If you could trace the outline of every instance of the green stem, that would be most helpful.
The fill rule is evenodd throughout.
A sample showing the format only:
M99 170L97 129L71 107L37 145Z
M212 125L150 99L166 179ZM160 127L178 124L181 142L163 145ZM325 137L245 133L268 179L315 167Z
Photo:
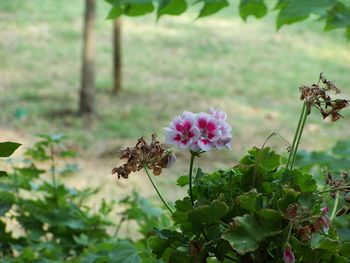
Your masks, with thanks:
M194 160L196 156L196 154L192 152L191 153L190 165L189 172L189 190L192 207L194 205L194 201L192 187L192 178L193 168Z
M335 198L335 202L333 208L330 219L330 221L334 221L333 220L335 217L339 201L339 193L337 190Z
M144 168L148 177L157 193L159 197L163 203L167 208L170 212L171 213L173 213L174 212L172 208L170 206L166 201L163 196L159 190L157 186L153 180L150 174L147 166L145 165L144 164Z
M293 167L295 162L296 156L298 149L298 148L302 135L306 122L307 117L308 115L307 110L305 110L304 115L302 119L302 123L300 129L299 135L298 137L294 148L293 157L290 168L291 170ZM306 103L303 104L306 105Z
M54 152L54 148L52 144L50 146L50 153L51 165L51 169L52 183L54 188L56 188L56 184L55 167L55 163Z
M126 220L125 217L122 217L119 223L116 228L114 235L114 237L117 237L118 234L120 229L121 229L121 227L122 223Z
M292 157L294 150L298 135L300 131L301 126L303 118L304 114L305 116L306 108L306 103L304 103L302 109L298 123L296 131L294 137L290 153L288 159L287 163L286 168L289 168L290 162L292 161Z
M350 186L346 186L344 187L332 188L321 191L316 193L317 194L321 194L330 192L340 190L350 190Z
M232 201L232 177L234 172L233 171L232 169L229 173L229 194L230 206L233 206L231 205Z
M289 243L289 241L292 229L293 225L293 223L290 223L290 225L287 238L287 242L285 243Z

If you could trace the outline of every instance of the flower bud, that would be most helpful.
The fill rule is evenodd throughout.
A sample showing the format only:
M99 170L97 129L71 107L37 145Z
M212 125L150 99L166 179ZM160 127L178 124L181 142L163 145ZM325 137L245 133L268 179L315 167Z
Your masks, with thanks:
M288 244L286 248L284 249L283 254L283 259L285 263L294 263L295 261L295 256L292 250L291 249L290 245Z

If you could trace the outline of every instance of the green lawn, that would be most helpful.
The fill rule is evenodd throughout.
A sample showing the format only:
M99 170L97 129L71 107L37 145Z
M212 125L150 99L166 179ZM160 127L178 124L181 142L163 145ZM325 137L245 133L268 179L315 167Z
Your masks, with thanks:
M77 110L80 75L80 66L83 1L9 0L0 2L0 103L1 107L0 127L20 130L30 134L53 132L64 132L81 145L91 148L97 143L109 140L137 139L141 134L149 134L154 131L161 133L172 117L185 110L204 111L213 106L227 111L230 123L233 127L234 157L239 156L248 148L256 144L260 145L272 131L277 131L290 140L295 128L301 104L299 100L298 87L302 84L310 84L317 81L320 71L337 83L343 90L345 97L350 98L350 46L339 32L322 33L321 25L310 20L305 23L282 28L279 32L275 31L274 14L260 21L251 18L247 23L242 22L235 9L229 9L214 16L194 21L195 12L178 17L164 17L156 23L154 15L140 18L123 18L123 91L118 98L111 95L111 21L105 20L109 6L102 1L98 1L96 64L97 86L97 104L98 114L93 124L88 124L73 114ZM303 148L323 149L331 145L337 140L350 137L350 113L343 121L332 124L322 121L319 114L315 113L307 126L302 143ZM271 144L283 146L280 141Z

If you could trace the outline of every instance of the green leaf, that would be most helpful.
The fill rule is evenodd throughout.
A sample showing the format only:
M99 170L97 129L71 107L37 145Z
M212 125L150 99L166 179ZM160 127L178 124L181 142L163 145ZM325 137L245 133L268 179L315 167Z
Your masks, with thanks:
M165 252L173 243L182 244L187 244L187 240L186 240L182 237L180 233L166 229L160 231L156 230L155 229L156 236L149 238L147 241L148 246L151 248L153 254L154 253L157 257L157 258L161 258Z
M177 185L181 187L183 187L189 184L189 176L187 175L184 175L180 176L177 180Z
M159 3L157 11L157 16L158 18L165 14L170 15L179 15L183 13L187 10L187 4L186 0L159 0Z
M1 201L0 199L0 216L3 216L6 212L10 210L12 206L12 203L4 201Z
M21 144L13 142L1 142L0 145L0 157L8 157L12 155L21 145Z
M332 153L336 155L345 156L349 156L350 154L350 141L338 141L332 149ZM350 18L350 13L349 15L349 20ZM350 27L350 24L349 25Z
M221 218L225 216L228 213L229 209L227 205L223 202L216 200L215 200L209 205L203 205L196 207L193 211L188 214L189 221L193 223L194 225L201 224L210 224L219 222Z
M154 11L154 6L152 0L122 0L123 6L123 14L130 16L140 16L145 15Z
M123 13L123 11L121 7L119 6L113 6L110 10L107 16L107 19L115 19L122 15Z
M109 0L108 2L113 5L113 6L109 13L107 17L109 19L113 19L118 17L122 14L130 16L140 16L145 15L154 11L154 7L153 2L152 0Z
M339 245L339 241L337 240L333 240L329 238L319 234L314 234L313 236L312 234L311 244L310 244L312 248L317 249L325 250L331 252L337 251L337 249Z
M258 243L263 240L268 234L258 223L254 217L249 215L246 215L242 217L235 217L233 222L234 226L221 236L222 238L228 241L236 252L240 254L244 254L255 251L258 247Z
M308 18L310 14L316 14L322 16L326 14L328 8L329 8L334 4L334 0L308 0L301 3L300 0L281 0L275 9L280 9L277 19L277 30L284 25L293 23L304 20Z
M243 20L246 20L248 16L252 15L256 17L256 18L260 18L266 15L267 13L267 7L263 0L241 0L239 7L240 16L241 16Z
M294 170L290 172L294 177L294 184L298 187L300 191L304 193L311 192L317 190L317 182L314 180L312 175L308 174L304 174L300 171L295 169L296 170Z
M82 258L79 262L83 263L98 262L102 262L125 263L140 263L141 259L137 250L134 245L130 242L125 240L114 240L114 242L109 241L105 243L101 243L89 251L89 253Z
M189 221L188 218L188 214L193 210L190 199L189 197L186 197L182 200L178 200L175 202L175 206L176 210L175 211L172 215L173 220L175 225L180 225L181 229L185 231L191 231L192 229L192 225Z
M236 204L242 208L251 212L256 212L262 208L263 204L262 195L257 193L256 189L252 189L252 190L237 197L236 200Z
M280 213L279 211L272 209L265 208L258 211L258 216L264 220L269 221L278 221L282 219L283 218Z
M329 12L328 15L326 19L326 23L325 30L330 30L338 28L347 28L349 31L350 23L350 5L348 6L341 2L337 2Z
M258 165L264 168L269 171L276 170L274 169L278 168L281 163L281 156L277 154L268 147L267 147L262 150L256 147L255 147L247 152L250 154L244 157L240 160L241 165L242 164L249 165L258 163Z
M228 6L229 4L227 0L201 0L197 2L203 2L204 4L203 8L200 11L198 18L199 18L211 15L219 11L223 8Z
M348 240L346 243L345 241L342 245L341 250L340 248L340 253L341 255L346 257L349 258L350 258L350 243Z
M0 171L0 177L7 176L8 176L7 172L5 171Z
M138 252L130 242L120 242L113 250L110 254L110 259L117 263L137 263L141 262Z
M346 263L350 262L348 260L348 258L342 256L336 255L334 255L334 259L333 257L332 263Z

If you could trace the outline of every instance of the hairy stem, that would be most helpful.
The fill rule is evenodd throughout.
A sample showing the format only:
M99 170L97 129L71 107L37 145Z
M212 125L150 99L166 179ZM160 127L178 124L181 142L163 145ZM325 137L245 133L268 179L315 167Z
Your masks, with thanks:
M298 123L293 140L291 150L288 159L287 163L286 168L292 169L293 165L293 160L296 153L302 132L302 130L305 124L305 122L307 115L307 104L304 102Z
M51 166L51 170L52 184L55 189L56 187L56 177L55 173L56 175L55 160L54 151L54 147L51 143L50 148L50 154Z
M288 231L287 242L285 243L289 243L290 235L291 237L291 232L293 227L293 223L290 223L289 230Z
M166 201L160 191L155 183L152 178L150 174L147 166L145 165L144 164L144 168L148 177L157 193L159 197L163 203L167 208L170 212L171 213L173 213L174 212L172 208L170 206Z
M330 219L330 221L334 221L333 220L335 217L339 201L339 192L337 191L336 193L335 200L333 208Z
M121 229L121 227L123 223L126 219L125 217L122 217L120 221L119 222L119 223L116 228L115 230L114 237L117 237L118 234L120 229Z
M340 190L350 190L350 186L343 186L345 187L340 187L327 189L322 191L317 192L316 194L321 194L330 192Z
M294 151L293 156L292 163L291 161L290 169L292 169L294 165L296 157L296 156L302 135L306 122L306 121L308 114L308 110L306 109L303 116L301 125L299 135L296 142ZM307 104L305 102L304 105L307 108L305 105Z
M192 207L194 204L193 194L192 187L192 180L193 168L194 160L196 156L196 154L192 152L191 153L190 165L189 172L189 191Z

